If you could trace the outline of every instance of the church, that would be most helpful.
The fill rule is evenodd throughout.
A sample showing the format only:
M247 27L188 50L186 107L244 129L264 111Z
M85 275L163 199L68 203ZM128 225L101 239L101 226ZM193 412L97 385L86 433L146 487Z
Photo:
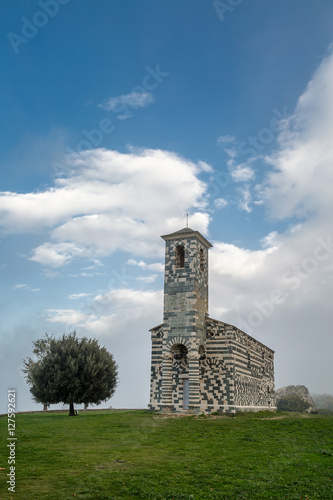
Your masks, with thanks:
M208 314L208 251L212 245L198 232L187 227L179 231L161 237L165 240L164 310L163 323L150 330L152 343L150 399L149 409L165 412L190 413L234 413L242 411L276 410L274 383L274 351L234 326L212 318Z

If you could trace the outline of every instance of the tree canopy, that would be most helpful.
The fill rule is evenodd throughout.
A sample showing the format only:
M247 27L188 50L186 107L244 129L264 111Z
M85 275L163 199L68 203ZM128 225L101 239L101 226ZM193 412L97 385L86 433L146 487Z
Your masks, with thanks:
M24 370L34 401L46 404L56 404L61 402L69 405L69 414L74 415L74 404L87 404L91 403L98 404L108 399L114 394L118 380L118 367L112 355L94 339L78 338L75 331L58 339L46 334L43 338L33 342L33 353L37 359L27 358L24 362Z

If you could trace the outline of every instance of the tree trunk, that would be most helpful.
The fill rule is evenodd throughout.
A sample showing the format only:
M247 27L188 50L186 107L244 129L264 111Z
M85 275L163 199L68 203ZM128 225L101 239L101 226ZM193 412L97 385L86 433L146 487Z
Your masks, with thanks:
M69 408L69 416L75 416L74 405L73 401L72 403L71 401Z

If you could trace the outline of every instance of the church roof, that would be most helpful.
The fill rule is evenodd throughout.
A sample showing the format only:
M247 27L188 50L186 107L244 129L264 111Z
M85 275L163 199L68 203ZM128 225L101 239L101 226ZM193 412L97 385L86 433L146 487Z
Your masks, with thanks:
M170 234L161 236L165 241L173 239L178 239L191 236L195 236L208 248L212 247L212 244L205 238L201 234L199 231L196 231L188 227L186 227Z
M225 327L227 331L228 330L236 330L244 335L249 339L250 339L256 343L266 348L273 353L275 353L275 351L256 339L237 327L233 325L226 323L222 321L211 318L208 314L205 318L206 320L206 326L208 322L212 322L216 325L220 325Z
M194 232L194 230L188 227L186 227L182 229L171 234L173 235L177 234L186 233Z

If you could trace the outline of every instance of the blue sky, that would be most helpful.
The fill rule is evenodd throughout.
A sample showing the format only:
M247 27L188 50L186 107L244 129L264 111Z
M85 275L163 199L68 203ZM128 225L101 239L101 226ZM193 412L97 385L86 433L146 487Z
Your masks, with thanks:
M0 230L1 313L0 354L2 381L0 409L5 407L7 387L17 387L20 409L35 408L19 370L23 359L30 354L32 342L47 332L58 336L75 328L79 334L96 337L117 357L122 382L110 404L115 407L146 407L149 395L150 341L148 330L162 321L164 243L159 236L184 227L187 212L191 228L201 231L214 245L210 253L210 316L237 325L276 351L276 386L304 384L313 392L333 392L331 321L332 265L331 239L332 190L333 64L332 48L333 6L329 0L311 1L232 0L209 2L182 0L176 2L148 1L26 0L3 4L1 22L1 139Z

